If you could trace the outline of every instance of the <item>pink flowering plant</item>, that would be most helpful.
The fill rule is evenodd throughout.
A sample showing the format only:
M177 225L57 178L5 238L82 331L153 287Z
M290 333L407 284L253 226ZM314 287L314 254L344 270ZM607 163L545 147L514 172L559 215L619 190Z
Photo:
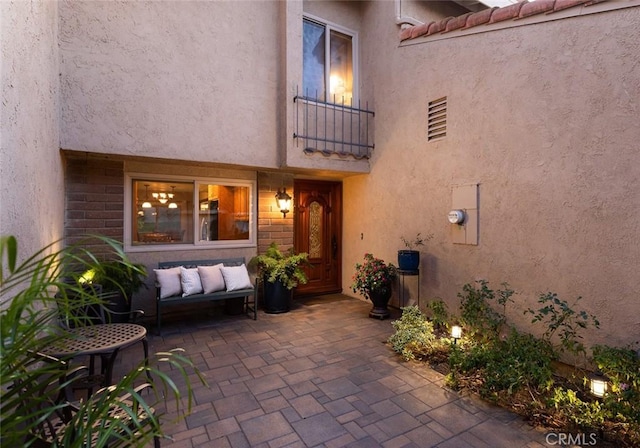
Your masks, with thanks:
M397 268L391 263L386 263L381 259L375 257L369 253L364 254L364 262L355 264L356 272L353 277L353 283L351 286L353 292L357 292L368 298L371 291L376 290L383 292L391 289L392 283L397 276Z

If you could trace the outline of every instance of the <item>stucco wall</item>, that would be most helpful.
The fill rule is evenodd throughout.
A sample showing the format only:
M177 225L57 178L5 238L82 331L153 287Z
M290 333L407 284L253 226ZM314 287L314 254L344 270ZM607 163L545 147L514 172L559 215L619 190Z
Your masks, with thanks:
M278 39L277 30L278 2L249 1L123 2L64 1L60 3L60 49L62 57L62 148L116 154L152 155L161 158L189 160L270 167L276 167L276 122Z
M59 150L58 115L59 102L58 95L57 6L55 2L2 1L0 5L0 29L2 94L0 150L0 234L18 237L19 252L23 257L63 237L63 184L62 165Z
M371 175L345 179L345 269L343 286L347 292L353 265L366 250L393 262L401 245L400 236L411 236L418 232L435 234L422 253L421 303L438 296L448 301L451 310L458 311L457 293L464 284L484 277L495 287L506 281L519 293L508 317L522 328L529 325L521 311L534 306L540 292L553 291L571 303L580 295L583 299L578 307L599 317L602 330L589 333L584 342L620 345L637 341L640 330L640 306L637 295L640 201L640 80L638 44L640 40L640 7L398 48L397 28L379 17L391 17L393 6L378 1L370 6L366 20L378 23L375 52L385 57L365 56L375 89L376 142ZM453 185L471 182L480 183L480 245L453 245L446 216L451 206ZM427 102L448 96L447 139L426 143Z

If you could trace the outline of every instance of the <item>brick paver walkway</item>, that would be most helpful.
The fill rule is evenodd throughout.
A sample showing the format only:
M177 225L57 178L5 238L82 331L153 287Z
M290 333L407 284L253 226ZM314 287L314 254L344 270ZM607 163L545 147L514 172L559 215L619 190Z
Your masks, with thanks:
M401 313L396 310L391 320L380 321L368 317L370 303L340 295L298 301L290 313L274 315L260 312L256 322L242 316L206 315L201 312L183 316L180 320L168 320L162 336L151 335L149 340L151 352L183 347L205 375L210 387L195 384L195 406L191 415L181 422L164 424L165 431L173 440L163 440L162 447L253 447L257 448L294 447L485 447L489 448L546 447L544 432L533 429L512 413L443 388L443 375L422 364L403 362L384 342L394 332L390 322ZM119 364L122 369L139 357L138 350L125 350Z

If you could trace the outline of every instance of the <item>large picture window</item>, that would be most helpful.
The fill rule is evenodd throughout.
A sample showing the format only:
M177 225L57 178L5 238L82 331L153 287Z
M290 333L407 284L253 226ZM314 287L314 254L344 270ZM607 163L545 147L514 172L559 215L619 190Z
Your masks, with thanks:
M254 192L254 183L250 181L237 181L213 179L200 180L168 179L148 179L134 177L130 179L131 191L131 228L130 241L132 247L179 245L187 244L205 247L219 245L227 246L249 244L253 242L253 229L252 199Z
M355 94L354 90L355 80L354 69L355 65L354 58L355 34L343 29L339 30L334 26L305 17L303 27L303 95L331 103L352 106Z

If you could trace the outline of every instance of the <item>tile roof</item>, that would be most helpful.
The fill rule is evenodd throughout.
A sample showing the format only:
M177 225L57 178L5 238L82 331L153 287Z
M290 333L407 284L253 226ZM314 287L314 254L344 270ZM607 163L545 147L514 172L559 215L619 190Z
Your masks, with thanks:
M505 7L495 7L476 12L471 12L455 17L449 17L436 21L408 27L401 30L399 39L403 41L436 34L442 34L457 30L465 30L476 26L520 19L540 14L549 14L579 6L588 6L609 0L540 0L532 1L525 0Z

